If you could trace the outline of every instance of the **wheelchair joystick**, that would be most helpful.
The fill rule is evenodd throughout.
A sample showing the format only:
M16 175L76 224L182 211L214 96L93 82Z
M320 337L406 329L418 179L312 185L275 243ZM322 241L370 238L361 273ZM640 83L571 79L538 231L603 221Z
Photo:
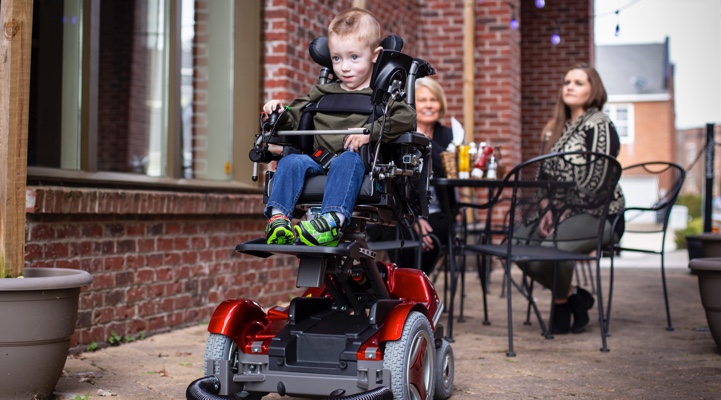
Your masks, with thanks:
M265 114L261 113L260 129L260 133L256 135L256 139L253 147L249 153L249 157L253 164L252 179L254 182L258 180L258 163L267 163L280 158L268 150L268 141L270 138L277 130L276 126L280 116L282 114L280 105L278 105L274 111L269 114L267 119L263 120Z
M268 117L263 123L262 130L266 133L274 133L276 125L281 114L281 108L280 103L268 116Z

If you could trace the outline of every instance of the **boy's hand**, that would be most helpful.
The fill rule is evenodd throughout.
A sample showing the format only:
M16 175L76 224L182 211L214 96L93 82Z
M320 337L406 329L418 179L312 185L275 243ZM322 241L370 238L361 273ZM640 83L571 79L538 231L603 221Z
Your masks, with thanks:
M274 144L269 144L268 147L268 149L272 154L277 155L281 155L283 151L284 147L285 146L282 146Z
M352 134L347 136L344 140L343 146L346 150L354 152L358 152L359 148L363 145L369 143L370 139L370 135L360 134Z
M281 108L282 110L283 105L281 101L277 100L269 100L263 107L263 111L266 115L266 117L279 108Z

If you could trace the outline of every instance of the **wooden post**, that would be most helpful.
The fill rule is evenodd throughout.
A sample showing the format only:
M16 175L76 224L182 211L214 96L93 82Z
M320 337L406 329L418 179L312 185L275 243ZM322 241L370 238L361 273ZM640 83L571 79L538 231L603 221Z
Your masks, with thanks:
M25 202L26 192L28 119L33 0L0 0L0 19L3 28L0 44L0 278L21 276L23 271L25 239Z
M463 114L463 122L465 134L465 141L467 144L473 141L475 129L474 125L475 95L474 91L475 77L475 0L465 0L463 14Z

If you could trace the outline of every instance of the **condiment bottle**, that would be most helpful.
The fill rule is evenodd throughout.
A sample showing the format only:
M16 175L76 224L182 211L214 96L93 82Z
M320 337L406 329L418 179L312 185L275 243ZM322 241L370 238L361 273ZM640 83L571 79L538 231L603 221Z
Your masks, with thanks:
M474 167L482 170L486 170L488 161L490 156L493 152L493 147L489 145L485 142L481 142L480 147L479 155L477 160L475 163Z
M488 162L488 166L486 175L487 179L497 179L497 170L498 164L495 157L492 154Z
M478 149L475 142L470 142L469 145L469 169L472 169L476 162L478 157Z
M458 177L461 179L468 179L470 174L469 157L469 145L458 145Z

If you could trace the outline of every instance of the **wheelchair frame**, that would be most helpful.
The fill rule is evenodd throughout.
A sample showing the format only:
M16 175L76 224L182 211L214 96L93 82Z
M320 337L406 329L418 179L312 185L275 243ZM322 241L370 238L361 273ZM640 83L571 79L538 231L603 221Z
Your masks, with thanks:
M392 151L381 150L380 138L373 153L371 168L351 218L337 247L310 247L302 245L267 245L264 237L236 245L237 252L265 258L276 254L295 255L299 260L296 287L307 287L303 295L292 300L288 307L275 306L265 312L259 304L249 299L227 299L217 307L208 326L209 335L204 368L205 377L191 383L186 393L188 399L259 399L270 392L300 397L320 397L356 399L446 399L452 394L454 361L451 345L444 339L443 328L438 322L444 307L431 282L423 272L377 261L375 252L369 250L365 235L366 224L407 224L428 213L427 191L430 169L430 140L418 133L407 132L391 143L385 143ZM434 73L433 69L423 60L410 58L396 50L383 50L375 66L372 81L374 105L401 100L405 95L413 106L415 77ZM339 132L278 132L274 125L274 115L262 124L249 157L255 162L266 162L274 158L266 148L272 139L301 134L331 134ZM302 211L319 205L317 189L324 186L324 176L309 179L296 209ZM315 55L323 53L323 41L321 37L311 43L310 52L321 66ZM389 37L383 42L399 43L400 37ZM395 158L386 163L380 161L389 154ZM320 79L327 79L329 71L323 71ZM266 193L270 179L266 179Z

